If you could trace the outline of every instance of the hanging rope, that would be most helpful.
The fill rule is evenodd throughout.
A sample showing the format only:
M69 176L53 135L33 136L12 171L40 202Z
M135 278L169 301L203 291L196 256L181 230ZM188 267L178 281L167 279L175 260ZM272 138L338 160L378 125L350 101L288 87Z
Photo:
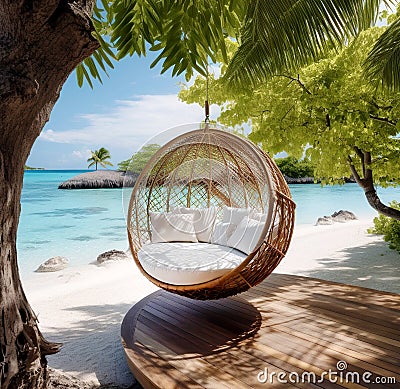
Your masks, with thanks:
M209 116L210 115L209 110L209 75L208 70L207 68L206 83L206 92L205 109L205 122L207 125L210 121Z

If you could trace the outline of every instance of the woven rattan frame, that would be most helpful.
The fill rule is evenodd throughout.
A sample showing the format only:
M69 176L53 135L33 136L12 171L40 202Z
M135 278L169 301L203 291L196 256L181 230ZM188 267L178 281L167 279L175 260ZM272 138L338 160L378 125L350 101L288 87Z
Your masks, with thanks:
M128 214L128 236L133 257L138 267L147 278L158 286L170 292L196 299L217 299L241 293L263 281L278 265L287 251L293 233L295 204L291 198L289 189L281 173L273 160L260 149L246 139L225 131L207 127L192 131L177 137L165 145L154 155L138 178L131 196ZM218 218L222 217L222 209L224 205L241 208L248 207L268 215L263 232L255 249L237 268L214 280L194 285L173 285L159 281L145 271L138 260L138 253L142 245L151 241L150 212L168 212L174 207L203 208L216 205L218 212Z

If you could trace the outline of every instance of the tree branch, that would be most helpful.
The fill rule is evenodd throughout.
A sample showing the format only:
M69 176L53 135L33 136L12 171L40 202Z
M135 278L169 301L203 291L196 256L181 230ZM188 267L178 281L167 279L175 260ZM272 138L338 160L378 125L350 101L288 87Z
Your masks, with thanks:
M381 117L371 114L369 114L369 116L370 118L378 121L383 122L392 126L396 126L397 122L398 121L390 120L390 119L385 117Z
M276 76L287 78L291 80L292 83L293 81L297 82L302 89L308 94L310 95L312 94L308 88L300 81L300 79L299 75L295 78L291 76L282 74L280 74Z
M394 108L393 107L392 105L386 106L381 106L374 100L372 101L368 101L366 102L378 109L386 110L390 110Z
M354 149L361 162L362 166L363 174L364 179L365 177L366 172L365 167L365 157L364 153L361 149L356 146L354 146Z
M358 173L355 167L352 159L350 155L348 155L349 164L352 174L358 185L363 186L363 181L359 174Z
M329 113L328 115L327 113L325 118L326 120L326 125L329 129L331 125Z
M380 200L376 192L373 182L373 173L371 168L367 168L365 173L365 178L362 179L359 175L355 167L351 156L348 156L349 163L350 169L354 178L359 186L363 188L366 198L371 207L383 215L393 218L400 221L400 211L384 204ZM371 162L371 156L370 152L363 152L363 166L370 166ZM355 148L360 152L362 153L361 149Z
M372 175L371 162L372 164L371 153L369 152L364 152L364 157L363 168L365 169L364 172L364 176L366 180L372 180Z

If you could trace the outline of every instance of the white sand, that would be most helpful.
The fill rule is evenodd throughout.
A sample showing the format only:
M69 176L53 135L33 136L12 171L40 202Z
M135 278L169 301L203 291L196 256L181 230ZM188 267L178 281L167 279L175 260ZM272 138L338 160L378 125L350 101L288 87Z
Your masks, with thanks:
M34 273L22 281L29 300L38 316L41 330L49 341L64 342L61 352L48 358L50 366L63 371L94 385L115 385L121 387L129 387L135 381L126 363L120 340L120 325L123 317L133 304L157 289L142 276L130 260L101 266L92 265L74 267L53 273ZM290 249L286 257L275 272L303 275L399 293L400 285L399 253L389 249L387 244L379 237L367 234L366 230L372 223L368 221L354 221L344 224L337 224L329 226L302 226L296 228Z

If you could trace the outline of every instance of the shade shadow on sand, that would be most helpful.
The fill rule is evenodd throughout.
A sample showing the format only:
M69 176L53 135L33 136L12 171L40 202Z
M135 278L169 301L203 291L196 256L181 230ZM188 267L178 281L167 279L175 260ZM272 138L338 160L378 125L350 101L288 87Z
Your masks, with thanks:
M299 272L301 274L307 276L326 280L333 281L395 293L400 293L400 256L397 251L389 249L387 242L374 242L364 245L341 250L329 257L317 259L316 261L321 267L309 271Z
M67 328L55 328L47 327L43 334L50 340L63 343L63 347L58 354L48 357L49 366L69 373L78 378L84 378L88 375L95 375L101 385L105 386L110 385L121 388L128 388L134 384L135 380L127 365L120 339L120 326L124 314L131 308L131 304L116 304L114 305L91 305L66 308L65 311L75 312L78 317L82 317Z

